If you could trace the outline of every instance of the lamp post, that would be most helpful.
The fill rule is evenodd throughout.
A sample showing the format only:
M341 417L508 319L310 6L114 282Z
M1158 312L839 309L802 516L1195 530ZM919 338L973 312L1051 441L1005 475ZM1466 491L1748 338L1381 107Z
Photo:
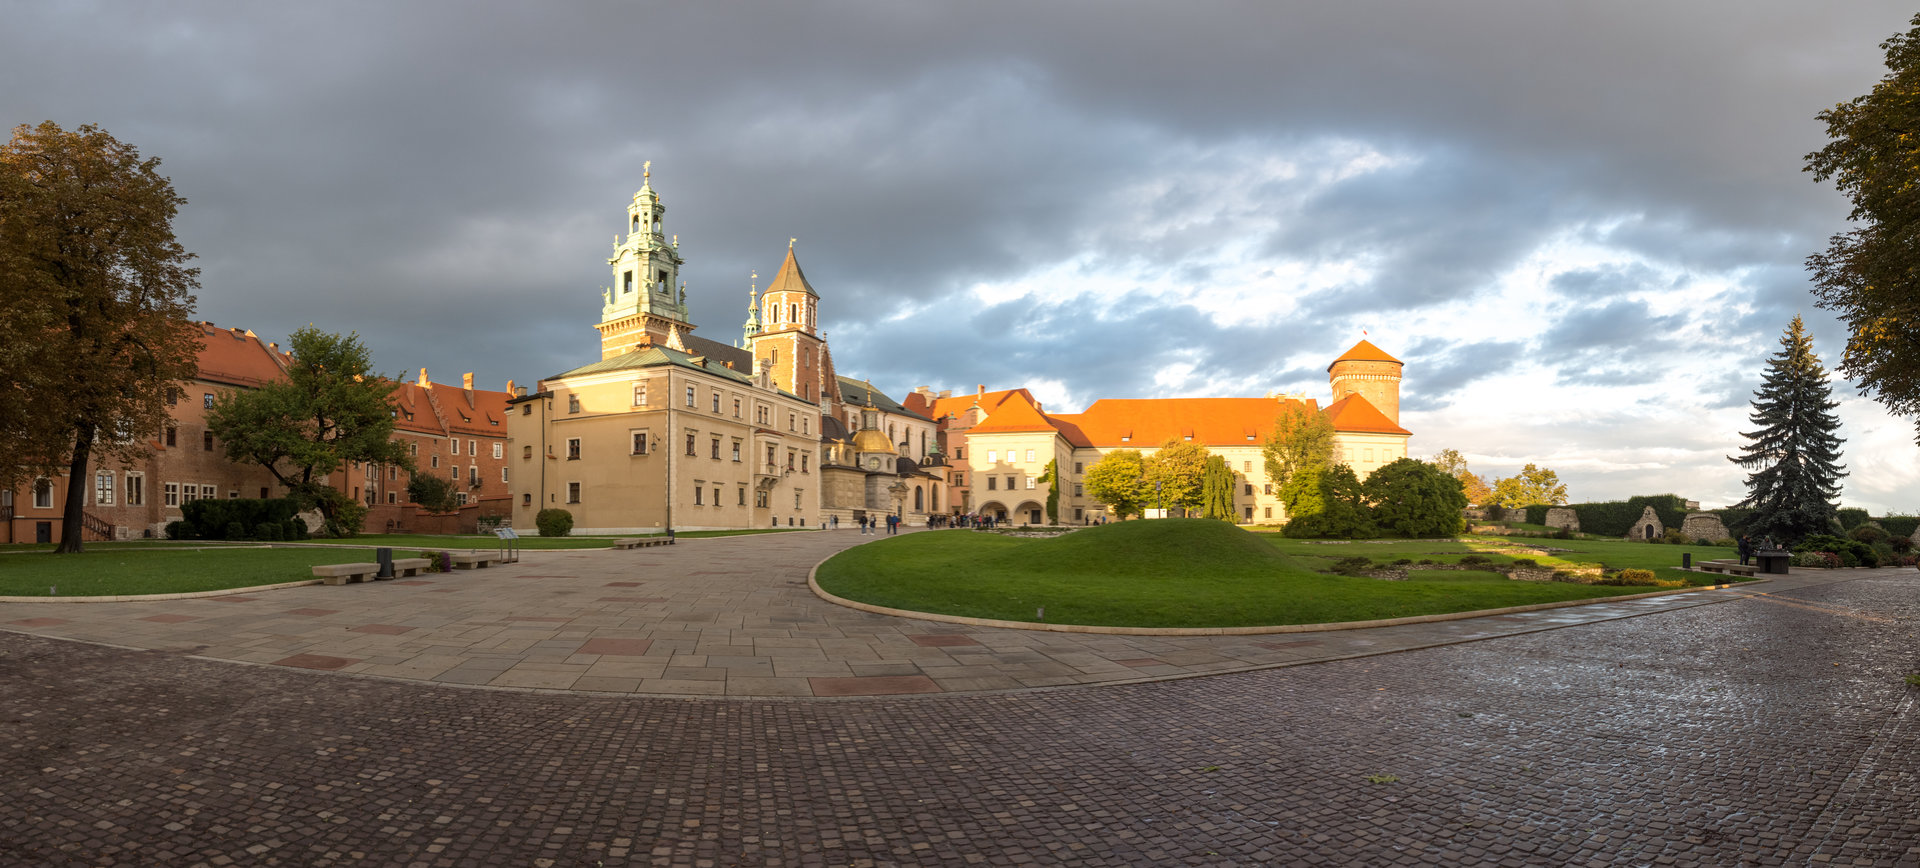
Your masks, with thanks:
M1159 503L1159 511L1162 513L1160 517L1164 519L1166 517L1164 501L1163 481L1156 481L1156 491Z

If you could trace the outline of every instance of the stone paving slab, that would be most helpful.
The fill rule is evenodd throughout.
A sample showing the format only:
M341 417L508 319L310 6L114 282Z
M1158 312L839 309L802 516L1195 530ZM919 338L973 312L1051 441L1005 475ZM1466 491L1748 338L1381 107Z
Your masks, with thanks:
M833 605L813 596L805 583L812 566L834 553L877 538L852 531L700 539L638 551L527 552L520 563L408 581L289 588L210 598L141 602L0 604L0 630L156 650L192 649L200 657L311 668L313 659L351 660L330 669L359 675L500 687L696 696L846 695L798 691L838 679L889 678L914 680L867 682L867 691L903 684L902 691L981 692L1175 678L1348 658L1618 619L1859 578L1871 571L1804 572L1768 583L1472 619L1359 630L1241 636L1142 636L1045 632L967 626L871 614Z

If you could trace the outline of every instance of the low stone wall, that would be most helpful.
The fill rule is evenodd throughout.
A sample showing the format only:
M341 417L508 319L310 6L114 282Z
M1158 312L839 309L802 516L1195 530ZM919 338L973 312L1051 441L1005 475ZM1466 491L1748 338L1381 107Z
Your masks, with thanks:
M1547 510L1544 521L1546 526L1562 529L1576 533L1580 531L1580 524L1577 512L1572 509L1564 507L1552 507Z

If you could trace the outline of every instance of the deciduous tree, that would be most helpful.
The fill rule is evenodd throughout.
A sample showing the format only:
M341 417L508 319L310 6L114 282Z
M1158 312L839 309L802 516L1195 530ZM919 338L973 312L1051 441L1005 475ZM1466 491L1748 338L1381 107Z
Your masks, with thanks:
M287 377L250 390L237 390L218 397L208 415L208 426L223 443L228 459L256 463L266 468L300 503L320 508L332 535L354 535L365 508L327 485L327 477L354 461L412 467L402 444L391 440L394 425L389 398L397 383L371 374L369 354L356 335L338 336L308 326L290 336L291 361Z
M1456 450L1451 448L1440 451L1428 462L1459 481L1469 504L1486 505L1494 493L1483 477L1471 472L1467 462L1463 455Z
M1920 53L1920 16L1914 17L1913 28L1882 43L1889 72L1869 93L1819 113L1831 141L1822 149L1807 155L1805 169L1821 181L1831 180L1855 205L1848 218L1859 227L1833 236L1826 251L1807 258L1819 306L1837 312L1850 331L1838 370L1894 413L1920 417L1920 165Z
M1549 505L1561 505L1567 503L1568 497L1567 487L1558 480L1557 475L1553 470L1529 463L1515 476L1501 479L1495 484L1491 498L1493 504L1510 509L1540 504Z
M1744 528L1748 533L1770 536L1788 544L1825 529L1835 514L1834 503L1845 468L1838 464L1841 439L1836 434L1839 424L1823 369L1797 315L1780 341L1782 349L1769 360L1768 371L1753 400L1750 419L1759 429L1741 434L1749 441L1740 457L1728 459L1752 472L1747 478L1749 497L1736 507L1753 509Z
M1433 464L1402 458L1374 470L1362 485L1363 493L1372 504L1371 519L1382 532L1405 537L1448 537L1459 533L1465 528L1464 513L1467 503L1460 480Z
M1155 453L1145 458L1144 471L1147 495L1154 506L1187 510L1196 509L1200 506L1203 478L1209 453L1205 446L1176 438L1169 438Z
M1269 479L1275 486L1283 488L1295 472L1306 467L1323 467L1332 464L1334 449L1334 429L1325 415L1312 409L1303 401L1287 401L1282 403L1272 432L1263 445L1266 468Z
M1369 518L1361 483L1349 465L1341 464L1321 467L1310 466L1298 470L1282 489L1281 497L1289 518L1282 531L1284 536L1298 538L1359 538L1373 536L1375 530Z
M130 460L144 454L168 420L167 403L196 371L197 335L189 326L198 272L185 264L193 258L176 240L170 223L184 201L158 171L158 158L141 158L136 149L91 124L67 131L51 121L32 127L20 125L0 152L0 321L8 331L0 344L0 385L9 393L0 403L0 488L63 465L68 479L59 552L79 552L93 458Z
M1140 450L1124 449L1109 453L1087 470L1084 480L1085 490L1095 500L1108 506L1119 519L1140 515L1146 495L1150 490L1144 483L1144 460Z

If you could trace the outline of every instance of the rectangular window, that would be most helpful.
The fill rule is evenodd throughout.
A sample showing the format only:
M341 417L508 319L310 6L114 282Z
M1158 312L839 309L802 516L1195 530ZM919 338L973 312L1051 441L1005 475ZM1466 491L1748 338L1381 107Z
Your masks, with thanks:
M997 463L997 450L989 450L987 453L987 459L988 463Z
M721 413L721 404L722 396L718 391L714 391L711 396L712 412L717 413Z
M467 440L468 454L476 456L478 455L476 441L472 439Z
M167 507L177 507L180 502L179 487L177 483L168 482L163 484L163 505Z
M633 292L634 286L634 271L628 270L623 272L623 294Z
M993 490L997 490L997 486L998 478L990 476L987 479L987 489L991 491Z
M647 452L647 432L632 432L631 454L636 455L645 455Z
M1249 506L1244 507L1244 516L1246 521L1252 521L1253 517L1253 507Z
M797 430L796 415L792 413L789 413L789 432Z
M523 460L529 460L532 456L532 445L523 445Z
M1244 491L1245 495L1249 496L1253 495L1253 486L1249 483L1244 486Z
M735 462L741 462L741 443L737 440L732 443L732 460Z
M463 506L468 502L468 496L466 492L456 492L456 505Z
M568 412L571 414L578 414L581 410L581 404L579 398L576 394L569 394L568 399Z
M736 418L740 418L742 413L742 402L738 397L733 400L733 416Z
M397 504L397 492L388 491L387 494L387 504Z
M503 458L503 444L499 442L495 442L492 446L492 457L497 460Z
M508 474L508 469L503 466L500 470L501 483L506 483L509 481Z
M696 435L693 433L688 433L686 437L685 454L690 457L697 456L696 447Z
M1025 460L1030 463L1035 461L1035 450L1030 449L1025 452Z
M1272 495L1273 493L1271 483L1263 483L1263 494L1268 495Z
M214 436L210 430L203 433L203 451L214 451Z
M704 505L704 501L703 498L705 489L701 487L696 487L693 489L694 497L694 505Z
M470 486L479 486L480 480L477 466L470 465L468 469L468 480Z
M795 508L798 509L802 507L802 493L800 490L796 490L794 494L795 498Z
M636 383L633 388L633 406L645 406L647 402L647 388L645 383Z
M461 454L461 444L459 438L454 438L450 440L451 446L451 454L457 456Z
M567 502L573 504L581 503L581 484L578 482L569 482L567 485Z
M456 466L450 466L450 480L457 484L460 478L460 469Z
M790 471L795 468L795 452L792 450L788 450L786 457L786 469Z
M954 456L956 460L964 460L964 447L955 447Z
M809 461L810 453L803 453L800 457L800 469L803 474L809 472Z
M134 473L127 474L125 493L124 498L127 506L144 506L144 478L142 474Z
M1025 487L1028 489L1034 489L1036 485L1036 478L1028 475L1025 479Z
M1074 473L1077 475L1083 473L1083 462L1075 462L1074 467Z
M1074 483L1073 497L1083 497L1083 485L1080 483Z
M810 422L808 417L804 416L801 419L801 434L810 434Z
M216 487L211 485L200 485L200 499L212 499L217 498L217 494Z
M1247 461L1243 461L1243 472L1251 473L1251 460Z
M738 489L738 505L743 507L746 506L746 489L743 487Z
M714 460L721 460L721 439L715 436L711 441L711 458Z
M955 486L960 486L964 485L964 481L963 474L959 473L953 473L951 484Z
M100 506L109 506L113 504L114 498L114 478L112 473L103 471L96 474L94 503Z
M177 447L177 428L173 426L168 426L165 430L165 445L168 447Z
M1263 517L1268 519L1272 519L1272 507L1263 507Z
M718 486L713 489L712 500L712 505L717 507L722 505L721 494L721 490Z
M214 395L211 393L205 393L203 396L203 407L209 409L213 408L214 402Z
M572 438L567 441L567 456L568 460L578 460L581 456L581 440L578 438Z
M696 387L687 385L685 394L686 398L686 406L691 408L697 406L696 400Z

